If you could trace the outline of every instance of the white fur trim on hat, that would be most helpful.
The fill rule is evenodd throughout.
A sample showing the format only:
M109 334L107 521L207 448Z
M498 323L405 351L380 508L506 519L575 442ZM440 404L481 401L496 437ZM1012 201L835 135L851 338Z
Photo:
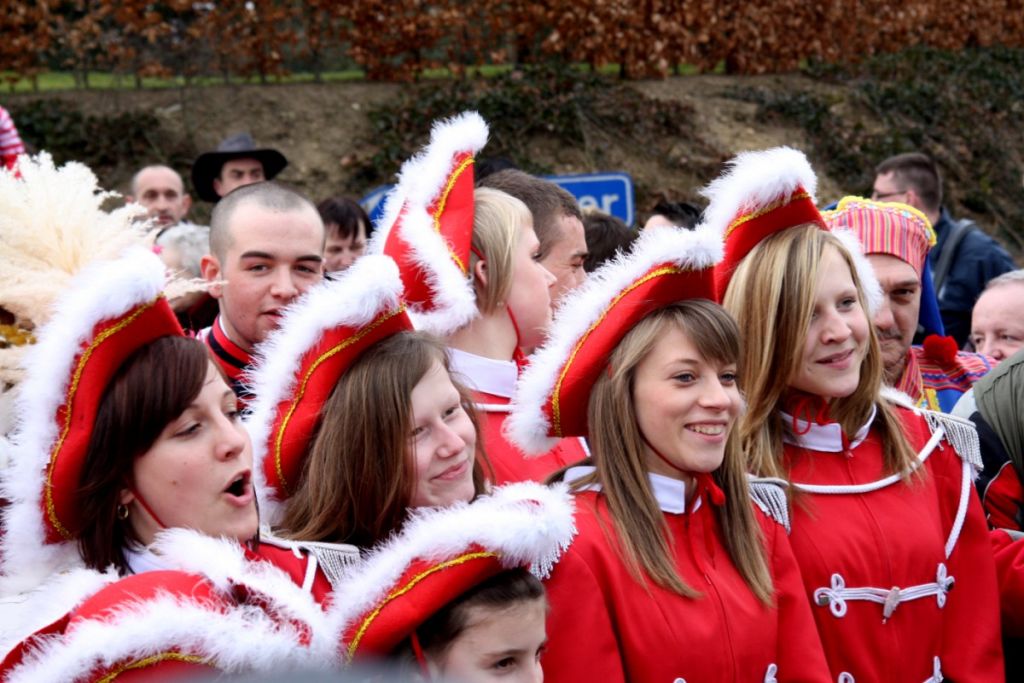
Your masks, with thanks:
M880 308L883 300L883 292L872 265L863 251L863 246L855 232L846 228L836 228L831 231L839 240L850 254L854 264L865 298L864 307L869 317L869 321Z
M559 304L546 341L541 348L532 355L528 366L518 379L513 397L511 413L504 423L506 437L528 454L540 454L549 451L560 439L549 436L551 425L543 409L553 391L560 372L576 344L607 309L612 300L631 284L656 265L666 263L693 270L708 269L723 258L723 245L720 233L707 228L688 230L667 227L643 231L628 254L620 255L588 276L583 285L566 295ZM681 291L680 299L687 298L687 293Z
M20 642L69 613L84 601L106 586L122 578L111 568L102 573L91 569L81 568L51 576L47 582L27 593L0 596L0 609L4 613L0 623L0 659Z
M449 177L453 158L460 153L468 152L474 155L485 146L488 136L488 126L478 113L471 111L434 123L429 144L424 150L403 164L397 185L387 197L384 216L369 245L370 253L382 253L390 233L404 208L400 224L401 236L410 246L414 260L426 274L430 286L435 292L434 307L428 311L410 307L409 313L415 327L444 337L467 324L477 315L476 297L471 278L460 270L451 260L447 243L434 229L433 220L428 211L430 204L440 195Z
M493 493L469 503L461 503L445 508L422 508L415 510L399 534L378 546L347 578L344 586L335 593L329 612L329 618L339 639L353 622L381 602L415 560L442 561L456 557L474 545L499 553L503 565L510 568L529 565L534 574L544 579L575 536L573 498L564 484L548 487L531 482L521 482L497 488Z
M83 565L75 542L44 543L45 533L42 499L50 453L58 437L57 410L64 401L75 359L82 343L90 339L96 323L122 315L134 307L153 300L162 292L165 269L159 258L149 250L131 246L119 260L97 262L87 265L71 282L68 289L56 302L54 315L38 334L38 341L25 356L27 373L18 397L12 461L2 476L2 493L11 502L4 512L4 533L0 547L3 575L0 579L0 594L25 592L54 573Z
M67 633L41 639L39 646L28 653L21 664L8 673L6 683L38 683L42 681L82 681L97 667L109 668L125 660L136 661L170 652L200 656L212 667L223 672L232 673L276 671L285 668L326 668L332 660L332 652L303 645L305 633L299 624L277 619L260 608L244 605L222 611L211 605L181 597L164 594L145 601L129 602L118 608L107 618L78 620Z
M371 322L382 312L399 306L403 286L396 265L389 257L377 254L361 257L336 280L327 280L310 289L286 310L278 328L255 349L253 366L248 375L251 391L255 396L250 414L245 423L252 440L254 457L253 480L265 520L274 525L280 512L280 503L267 485L261 464L267 453L267 444L277 405L292 394L303 355L330 329L341 326L361 327Z
M701 192L710 202L704 213L702 224L723 234L738 214L748 212L769 204L783 197L787 199L801 186L814 201L817 184L816 176L805 155L796 149L784 146L767 150L742 152L729 162L726 171Z
M221 594L230 595L234 586L242 585L261 596L264 604L280 616L301 621L311 627L312 647L329 651L336 643L332 640L316 641L328 637L326 632L320 628L324 615L323 610L310 593L294 582L287 573L268 561L247 559L243 544L233 538L214 538L190 529L172 528L159 532L151 548L157 555L166 558L171 568L206 577Z

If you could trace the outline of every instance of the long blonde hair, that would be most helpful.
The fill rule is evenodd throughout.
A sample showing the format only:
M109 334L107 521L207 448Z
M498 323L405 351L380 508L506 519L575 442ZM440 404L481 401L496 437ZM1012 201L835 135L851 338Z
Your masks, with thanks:
M636 368L670 327L676 327L688 337L702 356L725 365L739 361L738 334L736 324L720 306L709 301L693 299L680 302L651 314L631 330L620 342L610 358L608 372L602 372L591 393L588 407L589 441L596 472L571 484L575 491L596 483L600 485L619 538L619 552L631 574L643 585L649 579L664 589L689 597L699 596L699 592L685 583L677 571L671 555L672 544L667 525L650 486L643 439L632 394ZM770 604L773 589L764 549L761 529L754 516L742 453L732 435L726 444L724 461L713 476L726 495L724 507L716 508L726 547L733 562L755 595L766 604Z
M848 266L861 303L865 301L864 290L851 255L836 236L812 224L789 229L766 238L751 250L734 272L724 299L724 306L737 321L741 334L742 356L740 382L747 399L747 410L739 425L740 446L746 455L750 470L757 475L789 478L782 461L784 426L780 410L789 385L800 364L813 312L815 290L822 256L826 247L834 248ZM889 473L904 473L910 471L916 457L892 408L880 398L884 367L879 345L869 318L868 323L868 350L861 365L859 386L850 396L834 399L830 405L830 414L848 435L856 433L877 409L874 423L883 436L884 466Z

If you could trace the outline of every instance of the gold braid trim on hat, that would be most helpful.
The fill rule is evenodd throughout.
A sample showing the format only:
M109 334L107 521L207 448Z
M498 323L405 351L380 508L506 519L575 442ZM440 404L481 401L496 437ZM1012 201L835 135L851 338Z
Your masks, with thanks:
M211 662L208 658L195 655L189 655L176 652L165 652L157 654L119 666L114 670L97 681L97 683L109 683L113 681L126 671L145 668L163 661L176 661L188 663L203 664L210 664Z
M283 468L281 460L281 450L285 432L292 417L299 403L302 399L312 375L322 363L365 337L378 327L407 309L403 302L393 310L381 315L369 325L350 337L329 349L319 356L309 368L303 378L299 389L293 398L278 430L274 438L274 460L275 470L282 487L282 493L287 486L287 481L283 473Z
M145 304L139 306L127 317L117 324L104 330L94 338L88 347L81 353L62 405L66 407L60 435L56 444L51 452L44 491L46 509L50 523L66 540L73 540L73 536L58 519L52 495L52 478L57 458L71 427L72 404L78 389L83 371L94 350L112 336L128 327L137 318L163 298L162 295Z
M452 172L440 197L437 208L434 212L432 216L435 231L440 235L441 231L440 224L440 218L444 211L449 196L459 178L466 169L474 164L474 158L470 155ZM445 240L450 256L464 274L468 274L468 267L463 263L461 258L455 254Z
M563 437L561 425L560 394L563 382L579 351L589 336L602 322L607 316L611 309L624 297L636 288L652 279L668 275L684 273L685 269L673 266L664 266L648 273L643 277L637 280L618 294L605 308L601 315L584 333L575 345L569 357L563 367L556 382L552 397L552 426L556 436Z
M400 597L411 590L420 582L432 574L450 567L457 566L473 560L499 557L498 553L490 551L467 553L433 566L414 576L404 585L391 591L386 597L362 622L347 650L347 662L351 661L365 633L382 610L393 600Z
M810 196L806 191L801 191L793 194L787 198L781 198L760 208L758 211L740 216L730 223L724 234L724 238L727 238L732 232L743 224L777 209L796 200L805 199L811 200Z

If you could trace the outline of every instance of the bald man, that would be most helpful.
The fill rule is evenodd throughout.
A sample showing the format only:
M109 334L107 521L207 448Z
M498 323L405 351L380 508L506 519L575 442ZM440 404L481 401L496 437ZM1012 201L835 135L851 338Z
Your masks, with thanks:
M151 165L143 168L134 175L131 185L131 195L126 197L128 202L135 202L145 207L161 232L183 220L191 207L191 197L185 193L182 177L170 167L163 165Z

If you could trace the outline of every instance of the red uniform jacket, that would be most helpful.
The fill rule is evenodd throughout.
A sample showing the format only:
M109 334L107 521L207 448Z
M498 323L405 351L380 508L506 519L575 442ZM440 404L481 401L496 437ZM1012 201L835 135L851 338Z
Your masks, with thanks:
M755 597L733 564L723 544L721 530L710 506L702 505L691 513L682 512L683 482L677 482L676 504L664 499L674 480L651 474L672 537L677 570L686 583L703 594L695 599L683 597L650 583L648 591L629 573L616 548L616 533L603 497L595 491L578 493L576 521L578 534L547 582L549 603L548 646L543 662L546 682L555 683L580 681L686 683L830 681L828 671L784 527L756 510L764 533L766 549L776 593L776 607L766 606Z
M797 425L803 434L785 445L785 454L795 491L791 540L833 676L841 683L876 683L938 681L940 676L962 683L1003 681L998 595L991 547L982 510L971 481L975 465L962 459L947 440L935 438L925 418L909 410L897 408L905 433L925 463L908 482L883 473L881 442L876 430L864 427L845 449L838 425Z

